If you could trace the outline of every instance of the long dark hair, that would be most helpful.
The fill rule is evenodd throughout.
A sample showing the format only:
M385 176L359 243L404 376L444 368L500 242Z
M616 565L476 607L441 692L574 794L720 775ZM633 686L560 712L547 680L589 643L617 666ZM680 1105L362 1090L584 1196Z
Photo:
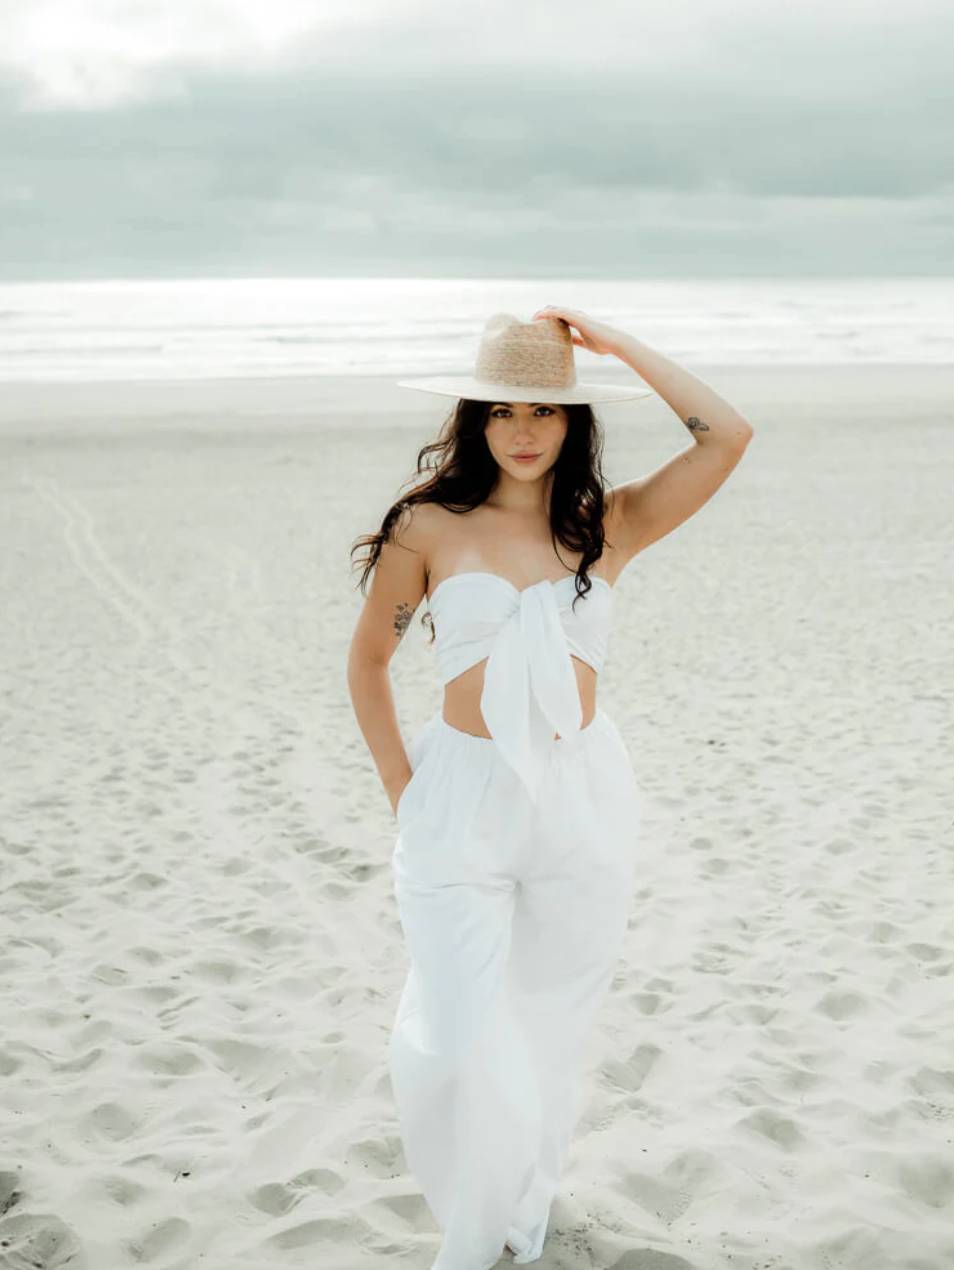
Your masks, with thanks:
M368 549L359 583L362 594L366 594L367 580L401 515L411 505L434 502L453 512L464 513L482 504L495 486L499 468L485 440L485 428L493 403L462 398L445 420L436 440L427 443L418 451L416 472L408 481L425 474L426 479L416 484L388 509L377 532L357 538L350 555L363 547ZM600 423L589 404L566 404L568 428L558 457L547 477L552 477L550 504L551 541L583 555L576 572L577 586L573 603L593 587L587 571L602 554L605 479L602 470L603 431Z

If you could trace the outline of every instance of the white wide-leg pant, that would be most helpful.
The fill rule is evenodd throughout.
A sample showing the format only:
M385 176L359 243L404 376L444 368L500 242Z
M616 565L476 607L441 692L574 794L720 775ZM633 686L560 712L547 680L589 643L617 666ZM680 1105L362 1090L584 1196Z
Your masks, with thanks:
M394 891L411 962L389 1041L390 1072L406 1159L444 1236L432 1270L490 1270L510 1245L519 1264L539 1259L583 1091L583 1045L617 963L630 909L642 798L622 737L612 719L601 709L576 736L552 740L544 780L535 805L491 739L457 730L437 712L418 732L408 747L413 773L397 805L398 834L392 860Z

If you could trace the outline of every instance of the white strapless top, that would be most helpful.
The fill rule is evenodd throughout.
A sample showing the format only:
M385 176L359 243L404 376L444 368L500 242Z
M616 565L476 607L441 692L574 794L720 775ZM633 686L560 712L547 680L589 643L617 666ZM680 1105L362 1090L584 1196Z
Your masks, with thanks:
M443 685L486 658L480 708L489 733L504 757L535 798L553 733L567 739L581 730L582 710L571 653L600 672L604 665L612 614L613 588L605 579L591 574L592 589L576 601L575 574L569 573L554 581L544 579L521 590L498 574L478 570L449 575L436 586L428 601L435 632L434 644Z

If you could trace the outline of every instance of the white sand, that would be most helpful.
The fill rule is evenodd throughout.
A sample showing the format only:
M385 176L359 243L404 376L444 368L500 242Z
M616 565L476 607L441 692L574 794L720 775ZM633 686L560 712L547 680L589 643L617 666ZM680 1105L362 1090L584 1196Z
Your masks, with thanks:
M353 537L376 527L446 404L374 379L279 383L4 389L0 423L2 466L2 964L0 1266L74 1270L430 1267L438 1231L404 1165L387 1072L386 1043L407 963L389 880L394 821L348 702L344 661L359 603L347 557ZM601 700L622 728L647 799L642 870L625 954L592 1041L589 1095L540 1270L949 1270L954 1264L954 864L951 457L954 368L756 370L697 368L750 417L758 433L736 474L695 518L632 562L622 576ZM687 443L685 430L661 401L603 407L610 481L647 470ZM436 674L419 613L391 667L406 737L440 703Z

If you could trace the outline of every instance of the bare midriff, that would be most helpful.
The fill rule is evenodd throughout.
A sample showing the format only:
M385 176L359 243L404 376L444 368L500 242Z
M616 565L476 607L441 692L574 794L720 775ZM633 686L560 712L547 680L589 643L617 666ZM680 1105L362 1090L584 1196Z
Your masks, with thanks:
M480 702L487 658L485 658L445 684L442 713L445 721L458 730L485 737L490 736L480 709ZM581 659L571 654L571 660L576 676L582 711L581 727L586 727L593 719L596 709L597 671Z

